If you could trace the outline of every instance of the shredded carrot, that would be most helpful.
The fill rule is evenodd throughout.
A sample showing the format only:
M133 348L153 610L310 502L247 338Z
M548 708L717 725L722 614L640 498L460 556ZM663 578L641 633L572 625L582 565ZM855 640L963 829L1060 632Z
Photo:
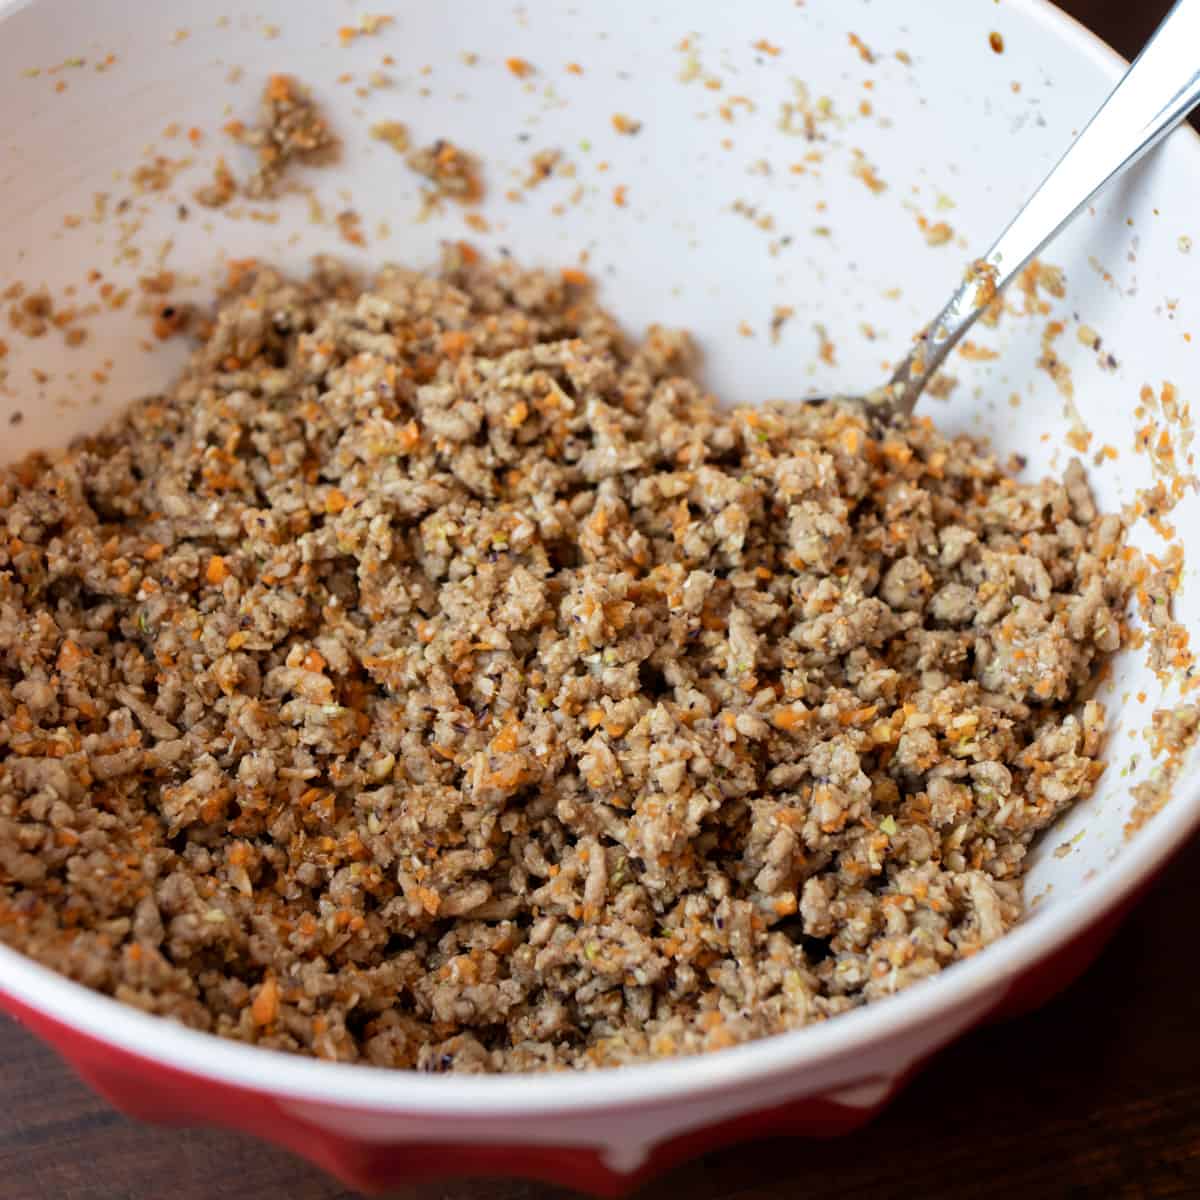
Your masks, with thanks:
M458 358L470 348L471 338L469 334L463 331L451 330L442 334L439 343L442 353L451 358Z
M416 448L420 441L420 430L415 420L402 427L399 433L399 440L400 448L406 452L410 452Z
M776 712L772 718L772 723L778 728L784 730L790 730L807 722L811 716L810 712L793 708L782 708Z
M492 741L491 749L497 753L507 753L517 750L519 743L519 726L517 722L513 722L505 727Z
M839 714L839 723L843 725L856 725L872 719L877 715L878 709L876 705L870 705L856 709L845 711Z
M65 674L71 674L89 654L70 639L65 639L61 645L57 660L57 669Z
M243 259L230 259L227 264L227 286L231 289L236 288L246 274L253 270L257 264L257 260L253 257Z
M251 1005L251 1015L255 1024L261 1027L271 1025L278 1017L280 1005L280 995L278 985L273 975L268 975L260 987Z

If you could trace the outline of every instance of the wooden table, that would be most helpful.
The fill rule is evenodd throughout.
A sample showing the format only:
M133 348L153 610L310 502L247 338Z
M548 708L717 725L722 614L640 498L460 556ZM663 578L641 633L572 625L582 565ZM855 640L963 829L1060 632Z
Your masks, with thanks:
M902 1196L972 1200L976 1197L1200 1197L1200 950L1196 943L1194 881L1200 877L1199 843L1177 861L1089 973L1058 1000L1036 1015L976 1033L946 1052L878 1121L856 1135L826 1144L780 1140L716 1153L648 1186L647 1195L705 1200L768 1200ZM94 1098L53 1056L12 1023L0 1017L0 1192L4 1200L301 1200L349 1200L352 1194L284 1153L224 1132L167 1130L136 1125ZM1166 0L1068 0L1064 7L1130 56L1167 8ZM477 1181L417 1188L415 1195L440 1200L563 1200L563 1190L507 1181Z

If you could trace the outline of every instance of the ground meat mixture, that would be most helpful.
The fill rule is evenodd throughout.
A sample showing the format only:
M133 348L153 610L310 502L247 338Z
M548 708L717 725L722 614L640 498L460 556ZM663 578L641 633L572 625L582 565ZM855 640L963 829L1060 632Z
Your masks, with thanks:
M179 382L72 449L0 469L0 937L43 963L130 1004L230 1038L347 1061L430 1070L509 1071L592 1067L717 1048L808 1024L895 992L988 945L1020 918L1023 859L1034 836L1095 785L1106 719L1088 687L1120 639L1126 594L1119 518L1098 514L1078 463L1059 481L1020 483L968 438L946 438L923 417L882 437L836 406L721 411L690 377L687 337L657 328L631 348L579 277L488 267L461 246L437 278L389 267L367 284L326 261L303 283L262 268L241 278Z

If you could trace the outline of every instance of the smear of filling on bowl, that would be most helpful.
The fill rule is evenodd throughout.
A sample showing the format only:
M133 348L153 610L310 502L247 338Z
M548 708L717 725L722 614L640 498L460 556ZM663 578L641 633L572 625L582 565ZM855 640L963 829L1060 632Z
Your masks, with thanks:
M169 392L137 403L100 435L0 470L0 939L46 965L135 1006L235 1039L342 1060L431 1070L510 1071L599 1066L713 1049L809 1024L895 992L988 945L1020 918L1022 869L1031 840L1096 784L1105 714L1089 694L1106 655L1118 648L1129 587L1121 518L1097 512L1078 461L1060 479L1024 484L968 438L942 436L925 417L880 439L837 407L723 410L691 379L688 338L659 328L631 347L573 270L559 276L486 263L459 247L436 278L389 266L367 283L327 261L305 282L250 270L222 300L190 364Z

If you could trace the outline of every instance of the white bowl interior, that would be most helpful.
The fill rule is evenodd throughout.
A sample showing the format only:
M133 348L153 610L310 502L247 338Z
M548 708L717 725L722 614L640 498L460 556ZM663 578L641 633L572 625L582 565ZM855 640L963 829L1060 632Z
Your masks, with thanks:
M316 251L368 262L436 263L441 241L466 239L485 253L551 266L585 266L630 331L654 321L691 328L704 350L708 383L725 400L744 402L871 386L1050 166L1112 85L1114 57L1047 7L1024 0L927 0L918 6L832 0L763 8L687 0L611 0L604 6L549 0L532 5L395 2L392 23L343 43L337 31L372 9L259 0L252 6L183 0L131 8L121 0L42 0L12 7L0 34L0 181L7 217L0 231L0 286L47 287L59 305L97 301L91 269L132 298L87 320L88 340L72 349L58 332L33 340L5 327L0 392L0 452L6 460L94 428L128 399L166 384L184 348L152 341L149 318L137 315L138 278L166 267L187 285L176 294L205 301L230 260L255 256L301 272ZM1068 292L1047 316L1010 316L973 336L995 359L954 358L952 400L922 402L936 422L991 438L997 450L1025 455L1030 475L1065 467L1068 432L1080 422L1092 433L1087 458L1107 444L1118 454L1090 471L1104 507L1126 503L1153 481L1147 455L1134 453L1139 389L1172 381L1187 404L1200 331L1200 249L1189 255L1200 166L1194 135L1181 132L1062 236L1045 258L1064 269ZM1125 652L1102 692L1118 723L1101 786L1040 843L1029 882L1035 925L1088 889L1101 899L1113 866L1137 847L1125 839L1132 785L1153 766L1143 734L1153 708L1179 701L1144 665L1144 653ZM306 196L212 212L192 201L220 153L244 177L250 157L220 131L230 117L252 119L267 73L289 71L315 90L344 146L338 167L300 172L327 217L318 223ZM419 143L446 136L484 158L487 232L469 226L455 205L421 221L418 179L367 129L378 119L403 120ZM576 172L510 198L536 150L559 148ZM1074 408L1037 364L1048 319L1065 324L1054 346L1073 378ZM138 192L131 176L157 153L173 161L174 179L165 191ZM1200 627L1194 564L1188 563L1176 615L1193 630ZM360 214L367 250L346 244L331 217L348 208ZM1157 818L1189 828L1200 816L1193 788ZM1082 325L1096 330L1118 365L1106 368L1076 334ZM1169 519L1180 530L1196 524L1198 499L1190 490ZM784 130L807 105L815 115L816 140ZM953 228L949 242L931 247L919 221ZM616 112L644 123L636 137L614 130ZM1142 523L1135 540L1161 553L1163 542ZM779 305L792 310L775 343L769 329ZM505 64L512 57L534 66L522 79ZM836 351L821 358L819 325Z

